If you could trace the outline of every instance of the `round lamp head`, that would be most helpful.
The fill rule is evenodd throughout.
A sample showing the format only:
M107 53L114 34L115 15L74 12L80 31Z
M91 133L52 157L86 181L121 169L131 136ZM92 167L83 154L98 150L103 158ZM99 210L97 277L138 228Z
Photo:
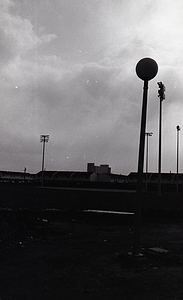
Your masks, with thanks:
M136 68L136 72L138 77L143 80L148 80L148 81L154 78L156 75L158 71L158 66L155 60L154 60L150 58L143 58L137 63Z

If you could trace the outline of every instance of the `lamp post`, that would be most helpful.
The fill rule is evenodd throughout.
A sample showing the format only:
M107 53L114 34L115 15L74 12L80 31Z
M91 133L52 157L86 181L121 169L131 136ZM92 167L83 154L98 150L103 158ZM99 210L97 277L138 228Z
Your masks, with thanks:
M141 207L141 198L142 194L143 176L144 151L145 139L146 118L147 106L147 97L148 85L148 81L154 78L156 75L158 71L158 66L156 62L152 59L150 58L143 58L137 63L136 68L136 72L138 77L144 81L143 94L143 98L141 118L140 140L139 145L138 169L137 180L136 198L135 205L134 225L133 244L133 251L132 253L134 257L138 257L140 254L139 249L140 251L140 229Z
M42 173L41 184L43 187L43 177L44 167L44 163L45 149L45 143L49 141L49 135L41 135L40 138L40 142L44 143L43 144L43 149L42 164Z
M162 122L162 102L165 98L165 93L164 95L165 89L165 87L163 83L161 82L156 83L158 84L159 88L158 92L158 96L160 99L160 104L159 121L159 155L158 172L158 195L161 196L161 136L162 124L161 126Z
M177 132L177 174L176 187L176 191L178 194L178 179L179 165L179 133L180 129L181 129L179 125L176 126Z
M153 135L153 132L147 132L145 133L146 137L146 189L147 191L147 187L148 175L148 137Z

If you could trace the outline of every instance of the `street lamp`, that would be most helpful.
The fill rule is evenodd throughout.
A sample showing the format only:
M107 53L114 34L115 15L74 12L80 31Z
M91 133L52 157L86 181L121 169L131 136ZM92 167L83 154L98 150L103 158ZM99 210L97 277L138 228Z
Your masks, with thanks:
M142 112L141 117L141 125L140 136L139 149L138 166L137 183L136 196L135 207L134 224L133 247L133 251L132 253L134 257L137 257L141 254L139 253L140 247L140 229L141 207L141 198L142 194L143 176L144 151L145 139L146 118L147 106L147 97L148 85L148 81L154 78L156 75L158 71L158 67L157 62L150 58L143 58L137 63L136 68L136 73L138 77L144 81L143 94Z
M178 194L178 178L179 164L179 133L180 129L181 129L179 125L176 126L177 132L177 174L176 187L176 191Z
M145 134L147 138L146 139L147 143L146 141L146 189L147 191L147 187L148 175L148 137L153 135L153 132L146 132Z
M45 142L46 144L49 140L49 135L40 135L40 142L44 143L43 144L43 149L42 164L42 177L41 184L43 187L43 177L44 167L44 163L45 149Z
M158 173L158 195L161 196L161 133L162 127L161 123L162 117L162 102L165 98L165 87L163 83L161 82L156 83L158 84L159 88L158 92L158 96L160 99L160 106L159 123L159 156Z

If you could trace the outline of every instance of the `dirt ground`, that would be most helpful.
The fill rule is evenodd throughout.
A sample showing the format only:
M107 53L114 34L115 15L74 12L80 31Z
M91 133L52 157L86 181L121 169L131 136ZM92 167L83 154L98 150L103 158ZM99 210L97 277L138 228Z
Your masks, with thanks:
M2 209L0 213L0 223L1 227L0 238L0 300L13 299L21 300L44 299L121 299L183 299L183 220L176 219L170 220L150 219L142 220L141 233L141 244L144 255L143 259L138 259L134 261L126 254L132 250L133 232L133 219L122 216L95 216L91 214L83 213L39 210L8 210ZM151 247L158 247L169 250L168 254L151 254L146 250Z

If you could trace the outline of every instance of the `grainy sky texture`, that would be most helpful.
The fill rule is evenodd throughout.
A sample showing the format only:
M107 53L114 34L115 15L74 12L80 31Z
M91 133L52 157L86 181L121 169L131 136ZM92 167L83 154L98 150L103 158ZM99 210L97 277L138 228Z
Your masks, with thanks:
M133 0L0 0L0 129L0 170L23 171L25 166L28 172L36 173L41 170L42 146L39 140L41 134L50 134L50 139L46 147L45 166L47 170L81 170L85 171L87 162L93 162L97 165L104 164L110 164L113 173L128 174L132 171L136 171L137 167L143 83L136 75L135 68L138 61L144 57L151 57L158 63L159 69L157 76L149 84L147 124L146 131L153 132L153 136L149 138L149 171L156 172L158 167L158 146L159 102L157 81L162 81L166 87L166 99L163 103L162 152L162 172L176 171L176 125L182 127L180 134L180 172L183 172L183 166L181 137L183 130L183 3L179 0L141 0L137 1Z

